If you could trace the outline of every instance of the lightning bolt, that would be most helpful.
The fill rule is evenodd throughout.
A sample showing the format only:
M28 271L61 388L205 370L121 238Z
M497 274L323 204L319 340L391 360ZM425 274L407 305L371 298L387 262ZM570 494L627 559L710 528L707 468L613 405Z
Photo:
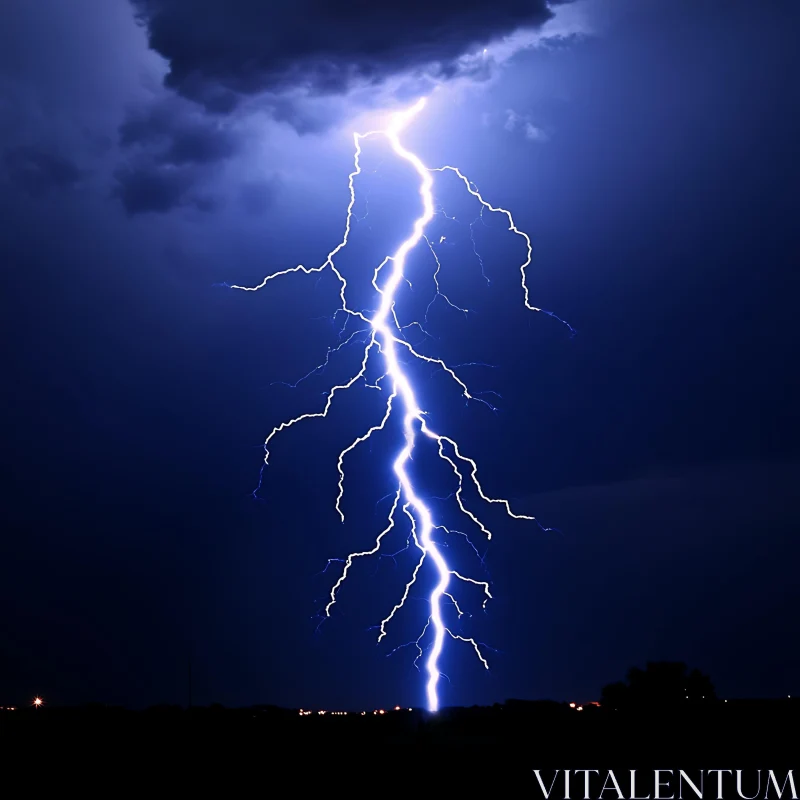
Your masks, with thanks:
M435 529L451 533L446 527L434 524L433 513L420 494L408 470L415 447L424 438L434 443L440 458L453 472L456 482L455 501L461 513L488 539L493 535L463 498L464 484L471 484L485 503L500 505L510 518L538 523L533 516L516 513L507 500L488 496L479 480L477 462L463 453L455 440L436 431L428 424L426 412L420 407L411 381L399 357L400 352L442 369L467 401L488 402L472 394L455 369L439 359L422 354L404 338L403 331L410 326L401 326L395 310L399 286L408 280L405 273L407 256L423 239L434 256L436 295L453 308L465 312L440 291L438 278L441 265L430 240L424 235L427 226L437 213L432 194L435 173L453 172L481 205L480 218L485 210L506 215L509 231L525 240L526 258L519 268L526 309L549 314L575 331L557 316L531 304L525 274L533 253L529 236L517 228L510 212L486 202L474 184L455 166L428 168L417 155L403 147L399 134L425 106L425 97L406 110L393 114L386 129L354 134L354 163L348 181L350 195L343 238L320 266L310 268L300 265L268 275L257 286L224 285L242 291L259 291L279 277L298 272L313 274L330 270L339 282L339 306L334 315L345 315L340 340L349 319L354 319L361 327L329 352L324 363L304 377L320 372L337 350L352 343L360 333L364 348L359 370L349 379L330 388L322 411L303 414L275 426L264 441L265 456L255 494L260 490L274 437L305 420L327 417L337 394L361 382L387 394L382 419L340 452L337 464L339 478L335 509L343 523L346 519L341 506L345 483L344 465L347 455L385 427L394 414L401 414L404 445L392 462L397 482L387 523L370 548L350 553L346 559L331 559L328 563L343 563L341 574L331 589L322 619L328 618L356 561L380 554L385 538L394 530L400 510L411 520L407 546L416 549L418 558L400 599L377 626L379 643L387 634L387 627L405 605L426 561L433 564L437 580L428 598L430 614L415 645L419 653L415 665L427 650L425 661L427 707L432 713L438 710L439 661L446 637L469 644L484 667L489 668L481 643L451 631L445 621L446 612L452 608L460 619L464 615L451 586L474 586L483 591L483 609L492 598L489 583L468 577L451 568L434 536ZM354 181L361 172L361 141L374 136L385 136L396 156L411 165L419 179L419 197L422 209L409 236L373 270L372 284L380 300L379 308L372 313L350 308L346 300L347 281L334 262L338 253L348 244L356 197ZM381 376L371 384L367 379L368 366L374 358L379 360ZM431 630L432 642L424 651L421 642ZM463 532L452 531L465 537L478 556L477 548ZM474 247L473 225L469 227Z

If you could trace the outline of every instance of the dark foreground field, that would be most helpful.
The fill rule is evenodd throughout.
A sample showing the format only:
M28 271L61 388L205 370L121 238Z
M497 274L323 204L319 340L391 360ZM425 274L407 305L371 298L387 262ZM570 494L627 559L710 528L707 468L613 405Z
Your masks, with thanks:
M671 710L657 705L627 712L587 706L581 713L563 704L514 702L487 708L446 709L435 715L405 709L378 714L336 716L265 707L232 710L159 708L138 712L102 707L73 709L45 708L0 712L0 767L8 776L24 770L32 782L27 793L35 796L39 780L90 793L105 785L108 797L122 796L136 786L149 785L148 793L212 791L232 796L255 793L285 796L319 790L355 796L403 792L426 798L433 789L488 791L494 796L544 797L534 769L549 787L556 770L572 770L570 798L585 798L584 775L574 770L590 770L589 797L630 798L630 769L637 769L637 798L698 797L677 781L681 769L696 784L704 770L703 797L718 798L718 770L722 770L722 797L737 797L736 770L742 770L743 792L747 797L779 797L772 786L765 795L769 769L784 782L788 770L793 769L795 784L800 790L799 703L787 701L718 701L708 706ZM666 785L654 793L654 770L673 770L673 775L661 773ZM560 772L550 797L567 796ZM610 770L621 787L619 793L608 780ZM792 797L791 786L786 784L782 797ZM756 784L759 768L762 772L760 792Z

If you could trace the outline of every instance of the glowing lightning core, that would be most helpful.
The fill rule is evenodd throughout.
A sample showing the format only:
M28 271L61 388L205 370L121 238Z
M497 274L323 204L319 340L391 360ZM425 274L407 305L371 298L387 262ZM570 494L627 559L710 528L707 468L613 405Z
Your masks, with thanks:
M357 333L368 332L360 370L346 382L331 388L322 411L302 415L276 426L266 437L264 465L268 465L270 443L277 434L305 419L327 416L336 393L349 388L365 377L370 357L377 351L383 359L382 376L370 386L382 390L381 381L387 379L391 386L382 420L341 452L338 459L339 491L335 505L341 520L345 519L340 505L344 489L344 460L346 455L386 425L397 405L402 407L405 444L392 465L398 481L386 528L380 533L371 549L352 553L345 559L341 575L332 588L324 613L328 618L355 559L378 554L384 538L394 527L398 505L412 522L410 539L421 554L400 600L380 623L378 641L385 637L387 624L404 605L426 558L433 562L439 579L429 597L430 616L416 644L421 656L424 652L420 643L430 627L433 632L433 642L425 663L427 704L430 711L438 711L439 660L446 635L471 645L484 667L489 667L477 641L452 633L443 619L442 598L447 597L460 617L463 613L450 589L451 578L483 588L484 606L491 597L488 583L463 576L450 567L433 537L436 528L450 532L442 526L435 526L431 511L416 490L407 468L420 433L436 443L440 458L450 466L458 483L455 498L459 509L489 539L492 534L471 510L467 509L462 495L465 467L481 499L488 503L502 505L511 518L535 521L534 517L514 513L507 500L487 496L478 480L476 462L463 454L454 440L431 429L417 400L409 378L398 358L398 346L415 358L441 367L458 386L467 400L477 399L453 369L440 360L421 354L403 338L395 307L398 286L405 280L406 257L423 238L426 227L436 213L432 192L434 172L453 171L484 209L507 216L510 231L522 237L526 244L526 258L520 269L525 306L532 311L544 311L530 305L525 271L531 260L532 249L529 237L517 228L509 211L488 204L472 183L454 166L428 169L417 156L401 145L399 134L425 105L424 97L407 110L395 113L386 129L354 134L354 169L349 176L350 199L343 238L321 266L309 269L301 265L269 275L256 287L233 285L229 288L252 291L263 288L270 280L293 272L314 273L330 268L340 283L340 312L366 323L367 327L350 336L340 347L351 342ZM360 172L361 139L384 134L397 156L411 165L420 179L419 192L423 213L415 221L411 235L374 270L372 284L380 296L380 306L371 318L347 305L346 296L347 283L333 259L348 242L355 199L354 179ZM380 273L391 262L391 268L383 285L379 285ZM437 257L434 279L439 297L438 273L440 265ZM440 295L455 308L446 296Z

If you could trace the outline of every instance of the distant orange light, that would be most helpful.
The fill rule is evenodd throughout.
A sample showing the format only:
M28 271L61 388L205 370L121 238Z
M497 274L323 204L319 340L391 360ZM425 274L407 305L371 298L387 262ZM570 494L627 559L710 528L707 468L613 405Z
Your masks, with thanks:
M569 707L574 709L575 707L576 709L576 703L573 702L569 704Z
M33 706L37 707L37 708L42 706L44 702L42 698L37 696L33 701Z

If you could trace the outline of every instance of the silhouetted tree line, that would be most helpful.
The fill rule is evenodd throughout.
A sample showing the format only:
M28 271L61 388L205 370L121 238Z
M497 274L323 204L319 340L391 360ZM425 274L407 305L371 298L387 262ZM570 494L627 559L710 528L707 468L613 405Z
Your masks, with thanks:
M602 707L620 710L642 708L654 704L661 706L680 707L716 701L716 695L713 685L709 677L696 669L690 671L684 662L648 662L644 669L634 667L629 670L626 681L613 683L605 686L602 691L601 702Z

